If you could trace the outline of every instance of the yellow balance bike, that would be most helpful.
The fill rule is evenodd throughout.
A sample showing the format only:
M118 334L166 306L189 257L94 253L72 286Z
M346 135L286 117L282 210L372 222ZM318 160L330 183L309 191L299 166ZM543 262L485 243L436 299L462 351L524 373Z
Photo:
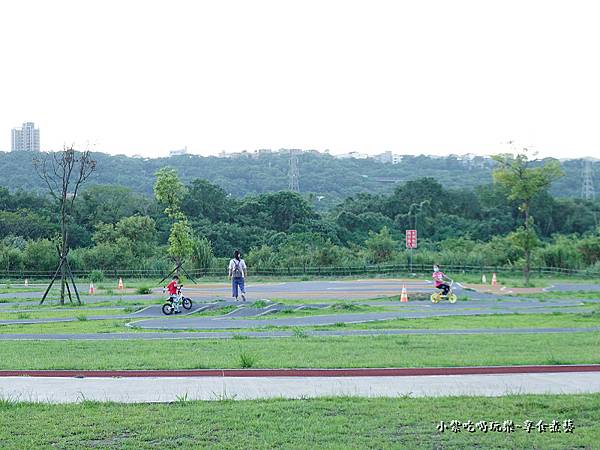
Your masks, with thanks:
M454 281L450 279L449 289L448 294L445 295L441 292L436 292L432 294L431 294L430 298L433 303L438 303L442 300L447 300L452 304L456 302L457 298L456 294L454 294L453 289Z

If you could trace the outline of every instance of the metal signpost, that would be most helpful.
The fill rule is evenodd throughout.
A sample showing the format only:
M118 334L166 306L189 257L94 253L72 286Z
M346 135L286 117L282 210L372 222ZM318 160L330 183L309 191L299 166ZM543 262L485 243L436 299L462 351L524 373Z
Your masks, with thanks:
M413 257L412 259L413 253L413 249L417 248L417 232L416 228L411 230L406 230L406 248L410 250L410 271L412 274L413 270Z

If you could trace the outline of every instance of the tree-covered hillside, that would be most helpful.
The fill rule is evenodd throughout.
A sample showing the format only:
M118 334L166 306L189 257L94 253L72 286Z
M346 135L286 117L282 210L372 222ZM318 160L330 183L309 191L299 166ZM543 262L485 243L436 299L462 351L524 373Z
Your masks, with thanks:
M358 193L391 193L398 184L423 177L432 177L446 188L470 188L491 183L492 159L482 157L468 158L456 157L404 156L399 164L385 164L372 159L339 159L327 154L312 152L304 152L298 155L300 178L299 183L301 192L323 197L318 205L319 209L331 207L343 199ZM207 157L191 155L152 159L146 159L95 153L98 169L90 180L90 185L119 185L128 187L137 192L150 195L155 173L160 167L169 166L176 168L184 183L200 177L220 186L227 192L237 198L250 194L287 190L288 182L289 154L285 151L271 153L245 154L229 158ZM0 166L2 170L2 185L13 191L17 190L38 191L43 189L42 181L33 173L31 160L34 155L30 153L0 153ZM562 197L579 197L581 189L582 160L562 161L565 176L552 185L550 193ZM594 183L600 188L600 168L594 164Z

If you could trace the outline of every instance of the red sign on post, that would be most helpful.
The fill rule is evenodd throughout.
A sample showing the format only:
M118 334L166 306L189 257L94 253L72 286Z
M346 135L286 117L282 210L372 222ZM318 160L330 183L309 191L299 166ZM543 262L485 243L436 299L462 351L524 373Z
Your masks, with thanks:
M412 249L417 248L417 230L406 230L406 248L408 249Z

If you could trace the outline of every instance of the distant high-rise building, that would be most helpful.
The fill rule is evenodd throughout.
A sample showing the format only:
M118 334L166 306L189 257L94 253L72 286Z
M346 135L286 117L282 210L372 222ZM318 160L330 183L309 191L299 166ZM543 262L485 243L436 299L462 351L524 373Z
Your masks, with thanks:
M21 128L12 128L11 151L40 151L40 131L35 126L33 122L25 122Z

